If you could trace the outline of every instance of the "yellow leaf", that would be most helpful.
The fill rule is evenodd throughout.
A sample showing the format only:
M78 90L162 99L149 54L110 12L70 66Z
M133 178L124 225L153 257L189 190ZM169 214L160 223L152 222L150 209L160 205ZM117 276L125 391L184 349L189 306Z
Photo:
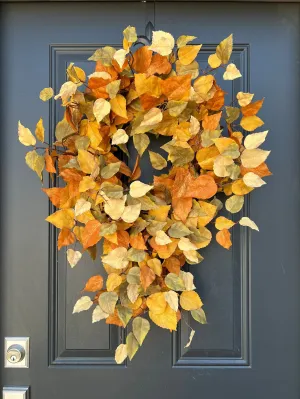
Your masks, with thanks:
M115 114L124 118L127 118L126 101L126 100L121 94L117 94L116 97L110 100L110 105L112 110Z
M152 258L154 259L149 259L147 262L147 264L153 271L157 276L161 276L162 270L162 266L161 261L157 258Z
M106 284L107 291L113 291L118 287L119 287L123 280L121 276L115 273L110 273L112 274L109 274L107 279Z
M171 207L170 205L160 205L162 206L158 206L156 209L152 209L148 211L149 216L154 217L154 219L161 222L165 222L167 219L169 211Z
M232 63L228 65L225 72L224 71L223 78L225 80L233 80L242 76L240 72L237 67L233 64Z
M202 44L198 45L187 45L180 48L178 52L178 56L180 61L182 65L188 65L192 62L194 61L194 60L197 56L202 46Z
M203 306L203 304L198 294L194 291L184 291L180 296L180 304L183 309L188 310L188 311L197 309Z
M225 207L228 211L232 213L236 213L240 211L242 208L244 204L244 198L243 196L233 195L231 197L227 199L225 203Z
M117 348L115 352L115 360L117 364L121 364L126 359L128 355L127 350L127 345L125 344L120 344Z
M44 88L40 93L39 98L43 101L47 101L53 97L54 93L52 88L50 87L48 88Z
M197 94L202 102L208 100L209 98L208 92L209 92L213 85L214 80L214 76L210 75L206 75L204 76L200 76L194 83L194 89Z
M175 330L176 332L177 326L177 319L176 312L167 304L166 308L164 312L159 314L156 314L151 311L149 311L149 316L152 321L160 327L163 328L170 330Z
M241 120L240 125L247 131L252 131L259 127L263 125L264 123L260 118L254 115L254 116L243 117Z
M219 230L228 229L235 225L235 224L236 223L231 220L226 218L226 217L221 216L217 218L215 222L215 227Z
M118 129L114 134L112 137L112 143L110 144L114 145L125 144L128 142L129 138L128 134L126 132L124 129Z
M252 191L253 189L253 188L246 185L242 179L240 179L233 182L231 187L233 194L240 195L245 195Z
M226 38L222 41L220 43L217 47L216 50L216 54L223 64L227 64L231 56L232 51L233 47L233 36L232 34Z
M166 309L167 305L164 294L162 292L158 292L153 294L148 297L146 303L150 311L154 314L159 314L163 313Z
M184 46L191 41L192 41L197 38L194 36L182 35L179 37L178 38L176 42L178 48L180 48Z
M169 33L162 31L154 31L153 34L152 39L152 43L149 49L158 53L163 56L168 55L171 53L174 47L175 43L173 36Z
M79 192L84 192L88 190L92 189L96 187L96 183L92 178L91 176L84 176L82 180L80 181L79 186Z
M157 170L161 170L165 168L167 166L167 162L160 154L150 151L149 150L149 155L151 164L153 168Z
M132 223L136 221L138 218L140 214L141 209L141 205L140 203L138 204L126 206L123 212L121 217L124 221L128 223Z
M95 156L89 152L88 151L79 149L78 151L78 155L77 159L79 164L82 171L86 173L91 174L93 173L97 166L99 166L99 161L96 156Z
M90 121L87 119L83 119L80 124L80 135L83 136L87 136L90 140L90 144L92 148L97 149L97 148L102 140L102 137L99 130L99 123L95 121Z
M86 79L86 75L83 69L79 68L72 63L68 66L67 71L68 75L70 80L78 86L80 86L84 83Z
M123 30L123 34L125 39L130 43L134 43L137 39L136 27L128 26L127 28Z
M25 161L29 168L36 172L40 179L41 181L42 179L42 173L45 165L45 161L43 156L38 154L35 150L28 152L25 157Z
M161 245L165 245L170 243L173 241L170 238L164 231L160 230L161 231L157 231L155 235L155 240L156 244Z
M36 126L35 134L38 140L42 142L44 142L44 132L45 130L43 124L43 120L44 119L40 118Z
M214 205L210 203L203 201L199 201L199 203L201 210L201 214L198 218L198 227L203 226L203 227L211 221L214 217L216 213L217 209L218 208Z
M28 146L33 146L36 144L36 140L29 129L24 127L19 120L18 125L18 132L19 140L23 145Z
M93 108L93 112L96 118L97 122L101 122L105 116L109 114L110 113L111 105L109 102L102 98L98 98L94 103Z
M217 54L213 53L215 54L211 54L208 59L208 63L210 66L210 67L214 69L219 67L220 66L222 62L221 61L217 55Z
M72 209L62 209L64 210L59 210L47 217L46 220L47 221L52 224L56 227L60 229L66 228L71 229L74 227L75 223L74 219L75 215L74 210Z

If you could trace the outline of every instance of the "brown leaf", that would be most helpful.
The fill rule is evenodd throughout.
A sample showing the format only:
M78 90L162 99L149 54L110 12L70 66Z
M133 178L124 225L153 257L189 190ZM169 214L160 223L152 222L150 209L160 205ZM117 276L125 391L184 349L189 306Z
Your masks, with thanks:
M180 263L179 259L174 256L170 256L172 257L165 259L165 261L163 263L163 267L164 267L171 273L173 273L179 275L180 269Z
M152 55L153 51L149 50L149 46L144 46L137 49L133 55L133 57L132 68L138 73L146 73L151 63Z
M219 124L221 116L222 116L222 112L220 112L209 116L207 115L205 115L203 120L202 122L202 126L204 129L211 130L216 130Z
M167 56L163 56L157 53L153 55L150 66L149 67L146 72L148 76L152 75L156 73L159 74L169 74L171 70L172 66L168 60Z
M144 265L140 267L141 272L140 276L141 282L141 284L144 290L146 290L151 284L155 279L155 274L152 269L147 266Z
M259 111L263 104L264 100L265 99L262 99L255 102L249 104L243 107L241 107L241 111L244 116L251 116L256 115L258 111Z

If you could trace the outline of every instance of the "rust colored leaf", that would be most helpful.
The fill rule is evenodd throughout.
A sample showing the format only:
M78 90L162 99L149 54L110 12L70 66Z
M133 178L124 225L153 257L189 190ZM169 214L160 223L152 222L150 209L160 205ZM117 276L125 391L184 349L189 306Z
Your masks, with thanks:
M231 234L228 229L224 229L220 231L216 234L216 239L219 244L226 249L230 249L230 248L232 245L231 238Z
M147 266L143 265L140 269L141 275L140 273L141 284L144 290L146 290L151 284L155 279L155 274L152 269Z
M87 281L87 282L83 290L84 291L92 292L96 292L101 290L103 286L103 278L101 275L97 275L92 277Z
M249 104L243 107L241 107L241 111L244 116L251 116L256 115L261 108L263 104L264 100L265 99L262 99L255 102Z
M134 70L138 73L145 73L148 69L151 63L152 55L152 51L151 49L150 51L148 46L145 46L141 47L134 53L133 58L132 66Z
M101 223L97 220L90 220L86 225L83 231L82 236L82 242L84 249L91 247L100 241L101 237L100 235L100 231Z
M67 246L70 245L74 243L76 238L74 234L71 230L67 228L63 228L60 232L58 238L58 243L57 243L59 251L63 246Z

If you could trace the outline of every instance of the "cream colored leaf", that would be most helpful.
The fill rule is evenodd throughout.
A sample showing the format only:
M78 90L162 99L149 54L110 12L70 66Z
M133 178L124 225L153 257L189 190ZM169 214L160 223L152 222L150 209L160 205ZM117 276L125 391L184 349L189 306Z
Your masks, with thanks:
M169 55L172 51L174 47L175 43L173 36L169 33L162 31L154 31L152 37L152 43L149 49L154 51L158 53L163 56Z
M160 154L150 151L149 152L150 161L151 163L153 168L157 170L161 170L165 168L167 166L167 162Z
M195 334L195 330L192 329L190 333L189 340L185 346L184 347L184 348L188 348L191 344L192 341Z
M106 255L101 257L103 262L116 269L121 269L125 268L128 264L129 262L127 259L127 249L123 247L119 247L111 251Z
M102 71L97 72L99 71L95 72L91 73L93 74L88 75L88 77L89 79L94 78L99 78L107 80L110 80L112 78L110 74L108 72Z
M122 68L124 63L126 59L127 51L123 49L121 49L116 51L113 57L113 59L115 59L120 67L121 68Z
M53 97L54 93L52 88L50 87L48 88L44 88L40 93L39 98L43 101L47 101Z
M144 116L143 120L140 125L141 126L152 126L157 124L162 121L163 115L160 109L153 107L155 108L150 109Z
M241 156L241 160L242 164L245 168L255 168L261 164L266 160L270 153L270 151L266 151L261 149L245 149L242 154Z
M83 312L81 311L85 311L89 309L90 309L93 304L93 302L90 298L89 296L83 296L77 301L73 309L73 314Z
M131 303L134 303L137 299L139 297L139 293L140 285L138 284L128 284L127 291L127 295Z
M130 195L134 198L138 198L143 196L153 188L154 187L143 183L142 182L138 180L130 184Z
M193 274L189 272L185 272L181 270L179 274L179 276L183 281L185 286L185 290L187 291L191 291L197 288L195 286L194 283L194 276Z
M243 107L247 105L251 102L254 95L255 94L240 92L238 92L236 96L237 99L240 106Z
M250 227L252 229L259 231L259 228L258 227L250 218L246 217L242 217L239 222L239 224L243 226Z
M117 364L120 364L124 362L124 361L127 357L128 356L127 351L127 345L125 344L121 344L116 348L115 355L115 360Z
M265 184L266 184L266 182L253 172L248 172L243 176L243 180L247 187L260 187Z
M107 198L105 199L104 210L108 216L109 215L113 220L118 220L121 216L123 213L125 208L126 196L121 197L123 198Z
M92 316L92 323L95 323L101 320L106 319L109 315L108 313L104 312L100 306L98 305L97 305L94 310Z
M196 250L197 248L188 238L184 237L181 237L178 243L178 248L183 251Z
M169 290L171 291L164 292L165 299L167 303L168 303L171 308L172 309L177 312L179 303L178 295L175 291Z
M105 313L109 314L113 314L115 309L116 304L118 300L118 294L114 292L103 292L99 297L98 301L101 308Z
M67 250L67 259L69 263L72 268L76 266L76 265L79 261L81 259L82 255L80 251L76 251L70 248L70 249Z
M121 217L124 221L128 223L131 223L135 222L138 218L140 214L141 208L141 204L139 203L140 204L126 206L123 212Z
M260 146L265 140L268 133L268 129L267 131L260 132L249 134L245 137L244 144L245 148L248 149L254 149Z
M203 259L203 257L195 250L190 250L188 251L183 251L184 256L185 256L187 261L192 264L196 264L200 263Z
M228 167L234 163L233 159L229 157L221 155L220 155L215 158L213 168L215 175L219 177L225 177L230 175L230 173L228 169L226 168Z
M141 346L146 336L150 330L150 324L148 320L144 318L140 317L135 317L132 323L132 325L133 333L135 337L139 344Z
M93 108L93 112L96 118L97 122L101 122L105 116L109 114L111 109L111 106L109 102L102 98L98 98L94 103Z
M18 132L19 140L23 145L28 146L33 146L36 144L36 140L29 129L23 126L19 120L18 125Z
M155 242L159 245L165 245L170 243L173 241L170 238L164 231L160 230L161 231L157 231L155 237Z
M233 80L242 76L240 72L237 67L233 64L232 63L228 65L225 72L224 71L223 78L225 80Z
M61 86L60 91L54 98L56 100L60 98L62 99L63 104L65 104L71 96L75 93L77 89L77 85L71 81L67 81L69 82L66 82Z
M200 123L198 119L193 116L191 116L190 122L190 126L189 130L192 137L199 133L200 127Z
M76 203L75 206L75 216L77 216L81 215L91 209L91 203L83 198L79 198Z
M125 130L123 129L118 129L114 135L112 137L112 145L125 144L128 142L129 138L129 137Z

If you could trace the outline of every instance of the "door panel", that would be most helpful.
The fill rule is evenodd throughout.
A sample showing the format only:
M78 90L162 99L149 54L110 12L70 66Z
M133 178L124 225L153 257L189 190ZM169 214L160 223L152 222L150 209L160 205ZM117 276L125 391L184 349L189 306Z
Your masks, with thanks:
M97 398L101 395L113 399L122 397L145 398L169 396L174 398L203 396L216 399L221 395L225 399L298 399L300 394L299 381L300 338L299 257L299 180L296 174L299 170L299 10L299 4L187 3L127 3L69 3L3 4L1 32L1 84L2 96L1 119L2 124L1 147L1 308L2 336L29 336L31 340L30 369L2 369L2 385L31 385L31 399L62 399ZM121 46L121 31L128 25L136 26L138 33L143 34L148 19L155 21L156 28L170 32L176 37L182 34L196 35L203 46L197 59L203 68L218 42L233 31L235 43L232 59L241 71L244 78L225 83L224 88L228 94L227 104L240 91L255 92L256 98L267 97L261 115L270 131L265 149L272 149L269 165L274 174L268 181L268 185L251 195L243 214L252 217L260 227L260 232L251 234L245 229L234 230L232 251L225 251L215 243L201 252L205 259L201 264L190 266L207 313L209 325L195 325L191 319L183 320L178 331L172 334L153 325L141 349L127 366L114 364L114 350L123 338L123 332L116 327L100 323L92 324L90 311L72 316L72 309L85 281L91 276L103 272L99 257L95 263L85 256L74 270L68 269L64 250L56 252L56 231L43 222L50 211L44 194L39 191L39 181L24 164L24 148L17 142L16 129L18 119L33 129L40 116L44 118L50 141L54 139L54 126L63 114L59 104L46 105L38 99L39 91L50 84L56 92L65 79L66 65L72 61L91 73L93 65L86 60L96 48L105 45ZM142 181L152 181L154 172L144 155ZM188 324L197 332L190 348L184 349L189 333ZM158 152L165 139L159 139L151 144L151 149Z

